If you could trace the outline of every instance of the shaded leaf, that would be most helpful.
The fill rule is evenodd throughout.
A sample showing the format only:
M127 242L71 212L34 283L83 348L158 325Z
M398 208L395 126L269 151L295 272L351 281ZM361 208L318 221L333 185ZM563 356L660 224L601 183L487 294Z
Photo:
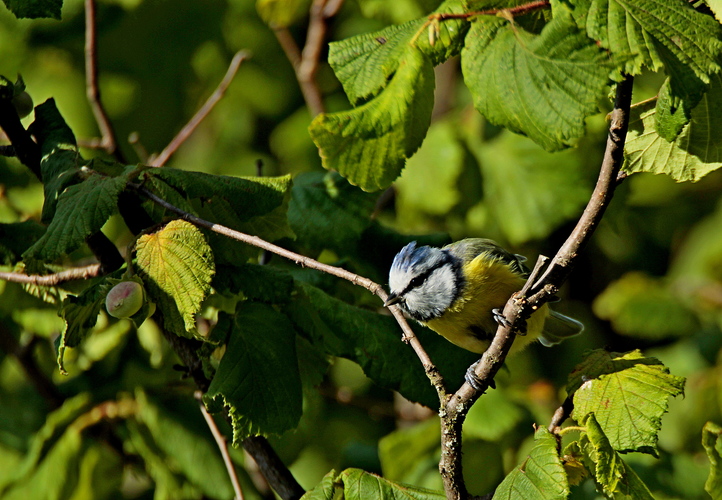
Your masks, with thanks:
M14 223L0 224L0 263L7 265L13 265L21 259L21 255L41 237L47 228L32 220L27 220L22 222Z
M318 485L303 496L301 500L329 500L333 498L342 498L348 500L359 500L388 498L399 500L442 500L446 498L443 493L422 488L398 484L359 469L349 468L336 475L335 471L329 472Z
M63 0L3 0L7 8L18 18L49 18L60 19Z
M184 331L189 333L195 329L195 315L199 312L201 304L210 289L211 279L215 271L211 249L206 242L202 233L194 225L182 220L173 220L156 232L143 235L137 240L135 248L138 271L142 277L150 296L161 308L164 315L171 314L175 306L182 319ZM173 330L178 333L178 325L173 324Z
M59 197L56 210L51 222L43 236L22 255L26 259L35 259L51 261L69 253L78 248L85 240L89 236L99 231L111 215L118 211L117 202L118 196L125 188L127 180L125 176L119 177L104 177L96 174L92 174L81 183L68 187Z
M660 136L655 127L655 115L654 102L648 102L632 108L627 139L624 152L625 158L623 169L629 173L640 172L649 172L657 174L667 174L677 181L696 181L722 166L722 75L713 75L709 90L691 112L691 121L686 124L673 142L669 142Z
M507 499L511 500L526 499L566 499L569 494L569 488L565 471L557 452L557 443L555 437L545 429L541 428L535 433L535 444L524 462L512 471L497 488L493 495L494 500Z
M472 406L464 423L464 436L468 438L476 438L491 441L498 441L515 427L524 418L524 413L521 408L512 402L504 392L496 390L487 393Z
M635 451L657 455L657 442L662 416L668 409L668 397L682 395L685 379L669 374L669 370L656 358L646 358L637 350L626 353L618 353L596 350L588 354L584 361L575 367L569 377L567 392L573 394L574 408L571 417L581 423L589 413L593 413L614 449L621 452Z
M329 114L321 114L314 119L309 129L312 139L318 148L325 168L337 171L352 183L367 191L371 191L386 188L400 173L406 159L417 150L426 134L430 122L433 103L434 76L431 61L418 49L409 47L387 87L374 99L352 110Z
M228 407L233 423L234 445L247 436L257 434L279 434L296 427L301 416L302 394L297 357L294 327L285 316L270 306L260 303L242 302L238 306L234 317L223 314L215 328L228 334L227 349L205 396L209 402Z
M384 477L390 481L410 482L410 476L418 469L426 469L431 462L433 468L438 467L440 451L439 434L439 418L431 418L408 428L398 429L379 440L378 451Z
M551 20L538 35L523 30L520 26L497 17L481 16L473 22L461 54L464 79L472 94L475 108L491 122L528 136L548 151L555 151L574 145L585 132L584 119L598 111L597 101L606 95L610 72L614 65L606 53L597 46L565 16L558 16Z

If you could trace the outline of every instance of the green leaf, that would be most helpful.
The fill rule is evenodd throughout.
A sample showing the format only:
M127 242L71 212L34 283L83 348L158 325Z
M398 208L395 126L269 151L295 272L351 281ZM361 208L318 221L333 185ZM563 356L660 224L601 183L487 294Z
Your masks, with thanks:
M611 321L613 328L622 335L656 340L671 337L690 335L700 327L694 313L684 306L679 297L659 280L638 272L630 272L608 286L595 300L593 306L594 312L599 318Z
M667 174L677 181L696 181L722 166L722 75L713 75L709 89L691 113L691 118L673 142L669 142L659 135L655 126L656 110L652 101L633 107L630 117L629 130L624 150L625 160L623 168L627 173L642 172L649 172L657 174Z
M342 498L346 500L385 499L406 500L442 500L446 498L443 493L422 488L394 483L378 476L359 469L349 468L337 475L332 471L326 475L318 485L303 496L301 500L329 500L333 498Z
M691 118L691 113L707 91L709 86L688 71L686 67L675 64L670 66L669 70L672 76L665 81L659 90L656 108L655 121L657 133L668 142L674 141Z
M190 332L195 331L195 315L200 311L201 303L209 291L211 279L215 271L212 252L200 230L188 222L175 219L154 233L142 235L136 243L136 260L138 271L147 287L148 294L158 305L164 314L167 327L177 333ZM182 325L177 324L173 318L177 312L182 319Z
M55 102L52 98L35 107L35 120L29 129L37 140L41 153L41 174L45 197L41 219L44 223L48 223L53 219L59 197L67 187L80 181L80 167L86 163L79 154L74 134L65 121L56 106Z
M371 191L386 188L400 173L406 160L419 148L429 126L433 104L434 75L431 61L418 49L409 47L387 87L374 99L350 111L318 115L308 128L312 138L319 149L324 168L337 171L352 183L367 191Z
M184 194L188 199L198 199L206 203L212 204L216 199L224 199L230 206L235 216L241 221L248 221L254 217L267 214L278 207L282 206L291 187L291 176L269 177L237 177L213 175L199 172L187 171L165 167L161 169L146 170L143 175L157 177Z
M687 67L704 82L708 84L710 75L717 72L720 68L716 60L722 48L719 25L711 17L696 11L685 0L668 0L664 1L650 0L585 0L575 2L574 16L585 26L590 39L598 40L603 47L620 56L633 56L626 63L624 71L630 74L639 74L643 65L656 71L671 57Z
M138 407L136 417L148 430L155 444L165 454L166 466L170 469L181 472L190 482L197 486L207 495L212 498L232 498L233 490L226 469L215 442L209 432L208 427L198 411L195 401L191 399L178 400L154 398L137 389L136 396Z
M218 268L213 280L213 288L217 290L228 290L234 294L242 293L245 298L255 301L273 304L281 304L290 301L294 287L294 281L291 275L285 271L269 266L246 263L242 265L230 267L225 266Z
M576 151L565 151L551 154L544 151L537 144L505 131L489 142L482 142L476 137L469 137L469 146L479 163L483 179L482 183L484 195L483 204L489 211L492 219L511 243L517 245L533 239L545 238L563 222L577 215L588 199L591 187L585 183Z
M352 306L330 296L309 284L299 283L295 300L287 307L286 312L300 331L331 355L347 358L359 364L369 378L383 387L396 390L409 400L419 402L432 408L438 408L438 398L412 349L401 341L401 329L393 318ZM459 348L428 329L419 327L415 330L425 348L443 375L449 389L454 390L461 385L467 367L478 359L477 355Z
M597 102L606 95L610 72L614 65L609 56L564 16L556 17L546 25L538 36L524 30L520 26L497 17L480 16L473 24L465 40L465 46L461 54L464 79L472 94L475 108L491 122L528 136L548 151L555 151L574 145L585 132L585 118L599 111Z
M626 353L616 353L595 349L570 374L567 388L568 394L573 394L574 408L571 416L581 423L589 413L593 413L614 449L621 452L635 451L657 455L657 442L662 416L668 409L668 397L683 394L684 378L671 375L666 367L655 358L646 358L637 350Z
M704 427L702 433L702 444L707 454L710 464L710 470L708 478L705 484L705 491L715 500L722 499L722 440L719 439L722 434L722 427L712 422L707 422Z
M258 434L280 434L297 426L302 412L302 392L296 351L295 330L287 318L272 307L261 303L241 302L233 317L223 314L215 328L228 333L227 348L206 395L207 401L228 407L233 423L234 444L238 444L246 436Z
M294 184L288 217L291 227L298 238L299 243L315 250L331 249L343 256L354 252L364 230L369 227L377 196L366 193L349 183L335 172L312 172L297 176Z
M99 231L111 215L118 211L117 203L118 195L125 189L127 181L126 176L116 177L105 177L91 172L88 178L80 183L68 187L59 197L56 211L44 235L22 255L24 259L35 259L47 261L52 261L77 249L85 240L89 236Z
M7 8L18 18L53 18L59 20L61 19L61 11L64 0L3 0Z
M557 442L555 437L544 428L540 428L535 435L535 444L524 462L512 471L497 488L494 493L493 500L507 499L511 500L530 499L538 500L545 499L566 499L570 492L565 471L557 452Z
M650 500L654 498L647 487L636 474L622 459L612 446L595 417L594 413L589 413L582 422L586 427L585 432L579 442L581 448L584 452L587 469L593 471L592 475L608 498L636 500Z
M64 299L59 314L66 323L66 327L62 334L58 343L57 354L57 362L61 373L66 374L63 363L63 359L66 348L73 348L78 346L91 332L97 323L97 319L105 297L112 286L107 279L103 280L87 288L77 296L69 295Z
M439 64L459 52L463 36L468 28L468 22L459 20L446 20L440 23L430 23L428 19L431 15L410 21L398 26L391 26L379 31L360 35L329 44L329 62L352 104L356 105L369 98L376 95L387 86L392 75L405 63L404 59L409 56L409 47L416 47L432 60L433 65ZM465 10L463 3L457 0L448 0L440 6L434 13L460 13ZM434 39L433 46L429 40Z

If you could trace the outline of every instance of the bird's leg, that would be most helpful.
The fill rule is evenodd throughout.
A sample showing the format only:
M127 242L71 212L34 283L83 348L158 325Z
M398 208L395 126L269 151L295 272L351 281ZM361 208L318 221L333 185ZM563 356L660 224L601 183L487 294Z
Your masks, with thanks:
M492 309L492 314L495 321L500 325L508 328L512 325L506 318L503 314L500 308ZM521 336L526 335L527 327L526 320L521 319L517 321L517 325L516 330L517 334Z
M479 360L470 365L466 372L465 376L465 380L477 391L482 389L483 385L481 381L475 373L475 367L479 364L480 360ZM488 387L496 390L496 387L494 379L492 379L488 383Z

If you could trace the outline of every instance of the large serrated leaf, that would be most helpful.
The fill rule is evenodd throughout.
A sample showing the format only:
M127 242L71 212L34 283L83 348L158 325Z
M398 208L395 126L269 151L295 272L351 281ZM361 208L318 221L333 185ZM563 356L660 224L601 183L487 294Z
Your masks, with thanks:
M554 436L542 427L535 434L535 444L525 461L511 472L498 487L494 493L493 500L521 500L525 499L534 500L559 500L566 499L569 494L569 487L565 471L557 451L557 442Z
M211 279L215 271L212 252L200 230L188 222L175 219L156 232L140 236L136 244L137 269L148 287L148 293L159 305L165 315L168 311L164 307L170 300L176 307L182 318L186 333L195 330L195 315L199 312L201 304L210 289Z
M722 436L722 427L712 422L707 422L704 427L702 433L702 443L710 462L710 470L708 478L705 484L705 489L714 500L722 499L722 439L719 438Z
M696 181L722 166L722 76L718 74L712 77L709 89L691 112L691 118L673 142L669 142L659 135L656 129L655 117L656 117L655 103L651 101L634 107L631 112L628 134L624 150L625 158L623 169L627 172L648 172L668 175L677 181Z
M585 418L583 422L586 428L585 432L579 441L579 445L585 456L585 463L595 479L608 498L627 498L637 500L654 500L648 488L637 475L622 459L619 454L615 451L601 427L597 421L594 414L590 413Z
M420 146L429 127L433 105L434 76L431 61L416 48L408 47L391 81L385 89L374 99L350 111L318 115L308 128L312 138L319 150L325 168L337 171L353 184L370 191L386 188L400 174L405 162Z
M447 497L441 492L392 482L378 476L359 469L350 468L343 471L335 478L335 485L337 492L346 500L388 499L405 500L442 500ZM328 482L322 482L323 491L329 492ZM309 499L323 498L323 496L308 496Z
M528 136L548 151L555 151L574 145L585 132L584 119L598 111L597 101L605 96L610 72L614 65L607 54L595 44L565 16L556 17L545 26L539 35L531 34L516 25L498 17L482 16L475 21L466 37L462 57L462 68L466 84L471 91L476 109L492 122Z
M720 26L709 16L697 12L685 0L583 0L575 3L574 15L585 25L588 34L592 39L599 40L603 47L620 56L632 56L625 65L625 72L638 75L643 65L657 71L667 56L664 50L684 65L705 82L709 81L709 76L720 68L716 60L722 49Z
M636 451L656 455L658 434L661 427L661 417L667 410L669 397L683 394L685 379L669 374L669 370L656 358L646 358L637 350L622 354L595 349L570 374L567 389L568 393L573 394L574 408L571 416L581 423L589 413L593 413L614 449L621 452Z
M54 216L44 235L22 255L26 259L34 259L51 261L76 249L84 242L87 237L99 231L111 215L118 211L117 202L118 196L125 188L127 180L125 176L117 177L107 177L91 173L89 177L81 183L70 186L60 195Z
M287 318L267 304L245 302L239 305L233 317L224 314L220 316L217 328L228 333L229 338L226 350L206 395L209 400L228 406L233 423L234 443L239 443L241 439L254 434L279 434L296 427L301 416L302 394L296 351L295 330Z

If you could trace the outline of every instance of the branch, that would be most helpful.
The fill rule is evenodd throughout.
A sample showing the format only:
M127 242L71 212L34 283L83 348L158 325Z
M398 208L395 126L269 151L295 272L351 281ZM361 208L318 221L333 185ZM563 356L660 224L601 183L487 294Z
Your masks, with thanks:
M262 474L278 495L284 500L296 500L301 498L305 494L305 490L298 483L275 451L263 436L252 436L242 440L243 449L252 456Z
M202 400L202 391L196 391L194 395L199 405L200 410L217 444L223 458L225 464L234 489L237 500L244 500L244 496L238 478L235 468L228 451L227 441L218 428L213 418L207 410Z
M502 15L506 18L511 18L515 16L519 16L544 9L550 6L550 0L540 0L524 4L509 8L498 8L479 11L459 13L438 13L430 15L428 19L441 21L449 19L467 19L483 15Z
M244 51L239 51L234 56L224 77L215 90L204 104L158 156L150 164L155 167L162 167L177 150L191 135L224 95L230 84L234 78L242 62L249 57L248 53Z
M307 106L313 117L326 111L320 90L317 85L316 78L321 52L325 41L327 30L327 20L337 13L344 0L315 0L311 6L309 24L304 47L301 51L287 28L276 28L274 32L286 56L294 68L298 82Z
M140 185L130 183L129 186L135 189L155 203L176 214L185 220L197 226L202 227L227 237L262 249L278 255L287 259L302 267L306 267L324 272L348 281L355 285L365 288L385 301L388 296L382 286L366 278L341 268L325 264L270 243L256 236L245 234L222 225L207 221L191 214L169 203ZM389 309L401 327L404 334L402 340L410 344L421 361L428 377L442 400L447 396L440 374L421 344L398 307L393 306Z
M21 163L28 167L38 179L42 178L40 163L41 158L39 145L32 138L30 134L23 126L15 108L10 99L0 99L0 126L11 143L15 154Z
M573 401L572 395L569 395L558 409L556 410L548 427L548 431L556 435L558 431L563 422L570 416L574 406Z
M573 231L559 250L542 276L535 281L543 264L539 261L531 278L521 291L513 295L505 305L503 313L508 322L507 326L500 325L491 344L478 363L474 371L480 382L481 388L477 391L467 382L448 400L442 420L442 457L439 465L448 499L466 499L468 495L462 474L461 451L462 424L470 407L489 386L507 356L516 335L516 325L548 301L570 274L572 267L578 256L593 234L613 196L618 180L618 176L623 160L623 150L626 137L631 102L633 78L627 75L624 80L617 85L615 105L611 115L607 144L597 183L588 204Z
M114 130L111 122L102 104L98 80L97 54L96 10L95 0L85 0L85 55L86 89L87 98L101 133L100 147L109 154L113 155L118 162L125 163L126 161L121 151L118 147Z
M101 275L101 264L93 264L88 266L73 268L52 274L46 275L28 275L23 273L7 272L0 272L0 280L24 284L29 284L41 286L55 286L65 282L96 277Z

